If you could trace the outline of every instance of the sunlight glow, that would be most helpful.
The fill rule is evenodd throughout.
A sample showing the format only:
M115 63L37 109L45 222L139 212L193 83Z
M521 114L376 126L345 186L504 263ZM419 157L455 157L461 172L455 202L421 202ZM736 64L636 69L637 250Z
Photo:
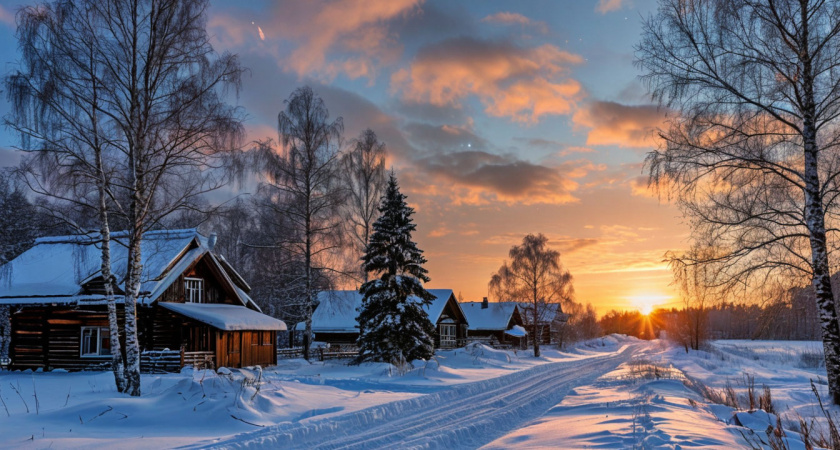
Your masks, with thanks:
M670 296L659 294L645 294L643 295L636 295L627 297L628 302L637 309L644 315L649 315L655 307L659 306L668 302L671 298Z

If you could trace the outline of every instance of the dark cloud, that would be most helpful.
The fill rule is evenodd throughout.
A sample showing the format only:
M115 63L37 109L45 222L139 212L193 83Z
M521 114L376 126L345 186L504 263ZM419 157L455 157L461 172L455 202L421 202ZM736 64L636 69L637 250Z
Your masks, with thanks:
M390 109L399 114L407 117L411 119L436 124L466 123L470 121L472 111L466 106L437 105L407 101L399 100L392 102Z
M535 138L515 137L513 140L524 144L531 147L535 147L545 149L556 149L567 145L558 141L539 138Z
M562 239L553 241L552 245L557 247L557 248L561 253L566 254L573 253L584 248L598 244L600 242L598 239L586 238L580 238L576 239Z
M414 122L408 124L402 127L410 141L425 150L441 153L447 153L455 151L463 151L476 150L480 151L487 150L489 146L486 140L480 137L467 128L450 125L432 125Z
M494 200L531 204L540 203L567 203L577 201L571 193L578 187L576 183L556 169L482 151L463 151L461 152L441 154L418 161L424 171L438 178L465 187L464 192L450 191L450 195L458 197L458 201L464 203L482 203Z
M411 14L404 15L391 21L389 27L393 34L398 35L403 43L428 41L432 40L436 41L450 37L473 34L476 32L476 22L473 16L458 3L452 2L445 9L433 4L427 3Z

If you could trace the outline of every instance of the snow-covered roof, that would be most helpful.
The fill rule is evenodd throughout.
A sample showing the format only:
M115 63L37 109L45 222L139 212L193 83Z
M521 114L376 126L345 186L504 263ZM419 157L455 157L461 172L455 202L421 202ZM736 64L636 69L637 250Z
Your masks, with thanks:
M286 324L282 321L238 305L220 304L204 304L159 302L158 305L184 316L204 323L219 329L227 331L254 330L272 330L283 331L287 329Z
M460 304L465 314L469 324L469 329L474 330L506 330L517 307L517 303L513 302L496 302L488 303L487 309L482 309L482 302L464 302Z
M358 315L358 309L361 305L363 297L358 291L352 290L321 291L317 298L319 304L312 315L312 327L315 332L358 332L359 328L356 319ZM437 323L450 297L454 296L452 289L427 289L435 297L431 304L424 307L432 323ZM299 323L296 328L302 330L305 324Z
M514 325L510 330L506 330L505 333L511 336L518 337L523 337L527 335L527 331L521 326L519 325Z
M0 304L51 303L78 303L93 300L80 297L83 284L101 275L101 247L99 235L95 234L46 237L35 240L33 247L0 268ZM234 285L228 274L232 268L222 266L213 256L207 244L207 239L194 229L148 231L144 235L141 252L143 268L139 304L152 304L186 269L209 252L212 261L220 266L220 271L230 284ZM111 253L113 274L119 284L126 279L128 253L126 232L114 232L112 236ZM233 289L243 304L254 303L239 289ZM54 299L48 301L45 297Z

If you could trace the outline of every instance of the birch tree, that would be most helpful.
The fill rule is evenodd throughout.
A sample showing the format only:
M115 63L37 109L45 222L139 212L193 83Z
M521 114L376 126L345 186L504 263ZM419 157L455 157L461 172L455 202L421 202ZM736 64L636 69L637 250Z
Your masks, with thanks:
M540 357L541 322L551 322L550 314L554 311L548 304L557 304L557 313L562 313L561 302L572 300L573 292L572 277L569 271L564 268L560 260L560 252L548 247L548 238L541 233L537 235L529 234L523 238L522 244L512 246L509 252L509 258L492 277L489 286L490 290L498 299L519 302L526 320L531 326L531 334L535 357Z
M303 286L302 310L305 327L304 357L308 360L312 335L312 316L318 292L328 281L334 265L329 262L341 246L341 223L338 213L344 199L344 189L339 182L340 142L344 121L339 117L333 121L329 121L329 112L323 100L309 87L302 87L295 90L285 102L286 108L278 114L278 129L282 146L279 152L268 142L262 142L258 151L261 169L269 180L259 188L274 199L273 203L291 222L292 233L283 246L303 262L302 282Z
M19 11L17 35L22 58L19 70L8 76L5 82L13 108L5 122L21 134L22 150L29 152L21 167L28 185L37 193L93 210L98 217L101 254L101 274L104 280L105 296L108 312L113 373L118 391L125 392L126 386L113 284L107 281L112 279L110 252L110 226L108 212L108 181L103 154L114 136L108 136L103 128L102 95L98 80L102 78L105 67L98 61L96 28L101 25L96 15L90 15L85 3L58 2L53 4L24 8ZM60 215L64 222L73 222Z
M358 261L364 253L372 232L373 224L379 214L378 208L386 185L385 157L386 155L385 144L378 139L374 131L366 128L353 143L351 149L342 156L342 170L347 188L347 201L343 208L343 215L349 236L349 248L360 271L364 282L368 282L368 272L362 269Z
M637 62L654 97L675 111L660 135L664 143L647 157L651 183L670 190L692 222L696 238L708 241L718 250L712 260L698 259L691 264L716 264L719 284L753 296L772 281L808 277L813 283L820 317L830 394L835 404L840 404L840 332L830 275L835 259L839 163L837 118L840 113L840 6L835 0L660 0L658 12L644 22L642 38L637 48Z
M205 29L207 0L87 0L61 1L20 10L19 42L25 43L21 70L10 77L13 95L23 107L36 106L12 120L43 149L68 148L85 157L73 157L67 172L97 187L102 233L107 232L107 222L101 215L111 205L113 212L123 217L127 227L128 256L125 285L125 391L135 396L140 394L140 356L136 312L143 272L142 245L144 232L158 225L163 218L226 181L211 170L219 165L217 157L239 146L242 130L238 110L225 103L228 88L237 88L242 70L235 55L214 53ZM51 118L46 127L64 127L60 134L40 127L42 117ZM57 59L53 45L61 40L67 48ZM73 95L55 87L54 79L65 83ZM51 78L38 85L38 69ZM39 123L38 127L30 127L22 117ZM62 154L50 153L51 157L60 159ZM44 52L27 51L36 48Z

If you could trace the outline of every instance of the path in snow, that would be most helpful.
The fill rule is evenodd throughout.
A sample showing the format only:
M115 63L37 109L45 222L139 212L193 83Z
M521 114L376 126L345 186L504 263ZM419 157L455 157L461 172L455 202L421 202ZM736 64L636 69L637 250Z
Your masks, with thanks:
M628 360L643 344L632 344L601 357L579 361L549 363L505 376L457 386L440 392L385 404L330 418L313 420L305 423L286 423L239 435L220 441L198 443L201 448L407 448L452 448L454 444L466 448L477 448L537 418L562 400L573 388L588 384Z

